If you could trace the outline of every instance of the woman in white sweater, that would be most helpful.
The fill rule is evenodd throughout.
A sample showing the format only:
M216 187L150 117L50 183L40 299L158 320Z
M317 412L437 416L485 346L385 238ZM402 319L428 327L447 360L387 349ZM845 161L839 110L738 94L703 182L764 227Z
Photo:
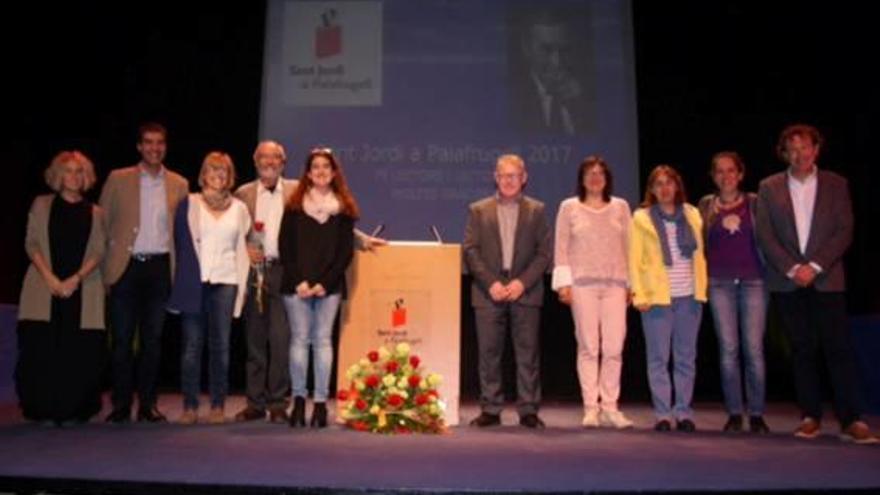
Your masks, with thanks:
M617 428L630 428L633 424L618 408L623 347L626 333L626 310L628 302L628 279L627 256L630 209L625 200L611 196L613 179L608 165L601 157L589 156L581 163L578 171L577 196L566 199L561 203L557 217L555 237L555 262L552 286L558 293L560 301L571 306L578 348L577 367L584 407L583 427L609 426Z

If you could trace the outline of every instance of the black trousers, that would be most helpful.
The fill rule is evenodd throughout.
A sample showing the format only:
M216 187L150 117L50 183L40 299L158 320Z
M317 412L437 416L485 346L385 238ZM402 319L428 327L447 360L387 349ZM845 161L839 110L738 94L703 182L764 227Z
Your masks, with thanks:
M139 409L146 410L154 407L157 399L156 384L161 356L161 338L165 320L166 306L170 291L170 258L168 254L151 257L145 260L131 259L124 274L110 289L109 303L112 338L112 401L114 409L131 409L134 388L133 373L136 369ZM134 354L133 343L136 335L138 339L137 355Z
M260 410L286 407L285 401L290 388L289 356L290 350L290 330L280 289L283 270L281 264L275 263L266 267L262 312L256 302L256 272L251 268L248 281L248 294L245 307L246 340L247 346L246 373L246 392L248 405Z
M833 409L843 428L859 419L861 406L858 380L847 319L845 294L841 292L820 292L812 287L798 289L792 292L773 292L772 297L793 351L793 373L798 405L803 415L819 420L822 416L820 368L824 362L829 372L833 395Z
M500 414L504 401L502 385L502 359L506 334L509 328L514 349L517 373L517 410L520 415L537 413L541 397L540 368L540 342L539 338L540 308L512 303L503 303L485 307L475 307L476 327L479 351L479 370L481 394L480 399L482 411L491 414Z

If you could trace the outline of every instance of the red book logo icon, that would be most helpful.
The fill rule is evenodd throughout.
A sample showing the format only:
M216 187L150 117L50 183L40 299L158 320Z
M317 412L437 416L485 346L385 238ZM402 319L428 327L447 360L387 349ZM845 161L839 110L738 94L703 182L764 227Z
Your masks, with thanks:
M342 51L342 30L341 26L335 24L336 13L335 9L330 9L321 15L322 21L322 25L316 29L315 40L315 54L317 58L324 58L340 54Z
M407 315L407 311L403 304L404 303L403 299L399 299L394 302L394 308L391 314L391 323L392 327L398 327L406 325Z

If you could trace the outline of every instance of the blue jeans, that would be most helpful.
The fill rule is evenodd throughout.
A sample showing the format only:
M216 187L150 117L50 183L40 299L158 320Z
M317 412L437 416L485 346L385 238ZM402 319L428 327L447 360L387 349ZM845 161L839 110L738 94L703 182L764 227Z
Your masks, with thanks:
M718 338L722 384L727 412L731 415L744 413L743 408L740 351L744 357L747 407L748 415L759 416L764 413L765 403L765 368L763 342L766 326L766 315L768 300L768 293L763 280L710 279L709 287L710 305Z
M199 404L202 352L207 334L209 353L209 386L212 408L223 407L228 390L229 343L237 286L228 284L202 284L202 309L200 313L184 313L180 316L183 335L183 350L181 360L181 380L185 409L197 409Z
M310 345L314 356L313 368L314 378L314 402L326 402L329 392L329 383L333 359L332 336L333 325L341 302L341 295L337 293L321 297L314 297L303 299L295 295L284 295L284 303L287 311L291 334L291 343L289 364L291 381L292 397L306 397L307 374Z
M641 314L642 325L646 343L647 366L648 376L655 416L659 419L670 419L673 415L677 420L692 419L693 413L691 404L696 372L697 339L702 315L702 305L691 296L673 298L670 306L653 306L647 311ZM670 351L673 359L672 384L669 371ZM673 386L674 384L674 407L672 404Z

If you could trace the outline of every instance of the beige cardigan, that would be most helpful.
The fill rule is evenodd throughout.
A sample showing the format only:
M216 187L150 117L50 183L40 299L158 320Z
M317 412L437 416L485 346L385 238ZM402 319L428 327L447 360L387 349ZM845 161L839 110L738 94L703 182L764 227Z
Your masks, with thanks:
M105 295L100 266L100 261L105 251L105 236L102 210L95 205L92 210L92 225L85 252L85 258L95 257L99 262L97 266L82 282L81 287L82 292L81 329L101 330L105 329L104 318ZM19 320L49 321L51 316L51 293L47 284L32 262L26 273L21 292L19 307ZM53 193L36 197L29 212L25 244L25 250L31 258L36 251L41 253L51 269L51 257L49 239L49 216L52 204L57 196Z

